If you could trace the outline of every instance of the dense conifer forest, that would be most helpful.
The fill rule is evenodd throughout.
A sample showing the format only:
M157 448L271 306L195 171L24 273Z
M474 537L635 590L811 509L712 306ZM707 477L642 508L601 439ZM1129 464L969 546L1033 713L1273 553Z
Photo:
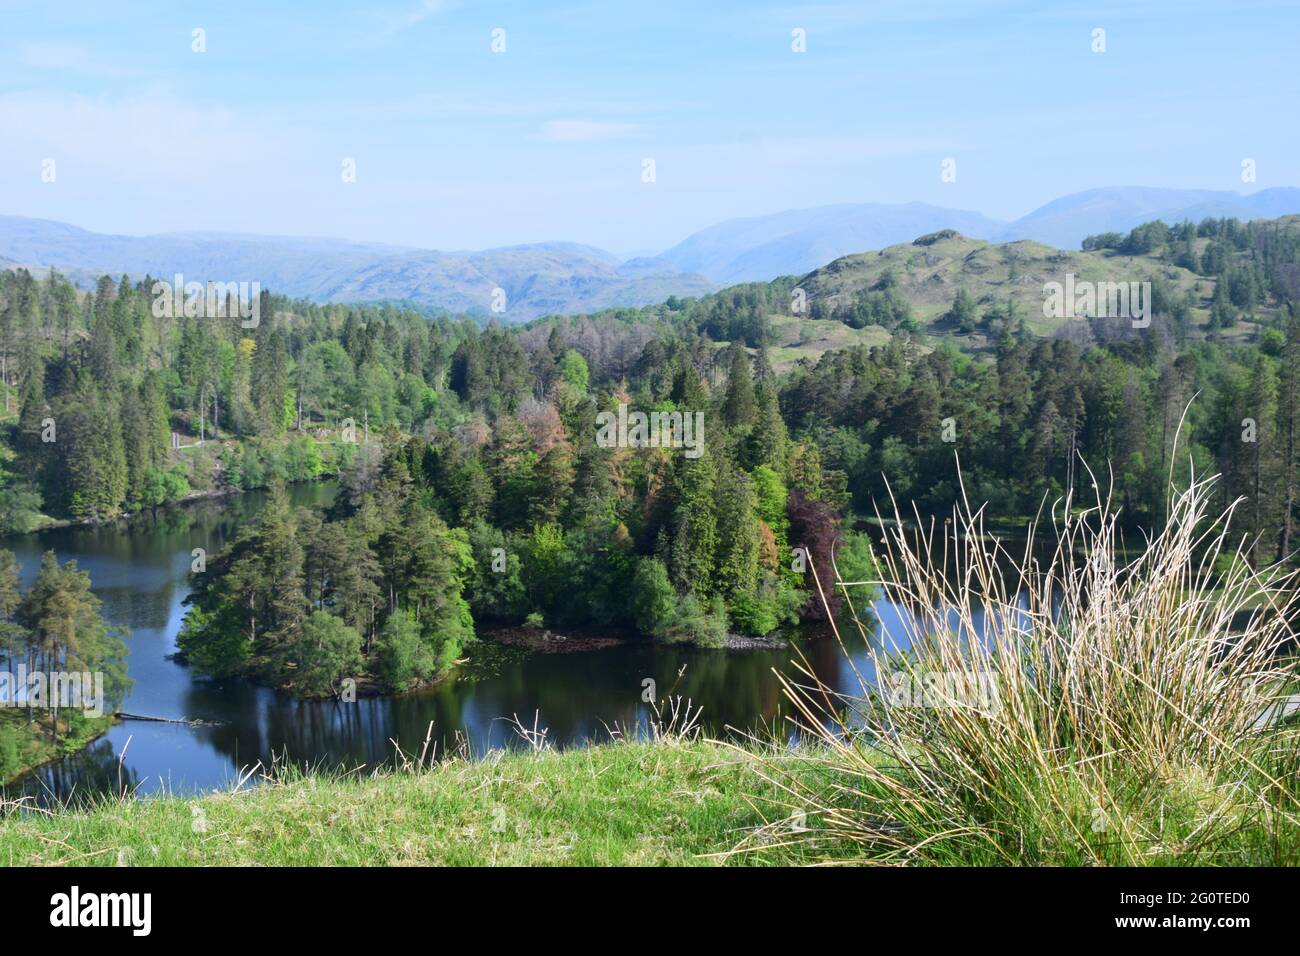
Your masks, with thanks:
M260 292L258 322L158 313L152 280L104 277L88 292L58 274L0 273L0 376L5 418L0 520L12 532L56 521L105 521L197 495L269 487L272 503L226 552L207 558L179 644L190 663L208 675L249 674L309 697L336 694L344 677L363 674L382 690L403 690L435 678L468 650L478 624L618 629L658 640L720 646L732 635L764 636L820 612L802 563L868 574L871 553L859 528L892 498L924 515L951 507L960 487L1009 525L1068 492L1087 493L1092 472L1113 486L1131 528L1158 526L1171 490L1197 472L1221 472L1224 503L1244 498L1234 520L1256 563L1291 559L1295 546L1300 357L1298 235L1292 224L1208 220L1196 226L1155 223L1086 241L1088 252L1141 257L1159 290L1161 269L1196 280L1185 293L1157 292L1154 324L1139 332L1111 319L1069 320L1048 334L1033 331L1016 299L958 289L940 315L910 303L892 270L852 291L848 259L812 276L732 287L700 299L508 326L384 305L319 305ZM702 414L705 455L689 456L671 442L597 442L600 414ZM788 350L774 363L775 327L790 322L879 330L882 344ZM340 482L336 504L324 515L289 507L284 485L324 478ZM804 286L814 290L805 311L797 306Z

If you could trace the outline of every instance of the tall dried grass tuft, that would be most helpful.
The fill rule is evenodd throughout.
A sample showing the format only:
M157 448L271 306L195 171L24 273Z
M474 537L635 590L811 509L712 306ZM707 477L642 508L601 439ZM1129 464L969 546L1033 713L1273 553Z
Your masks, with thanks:
M1116 507L1094 482L1096 506L1078 510L1067 500L1050 509L1049 528L1032 521L1026 545L1013 554L986 533L983 511L962 500L949 523L905 526L896 506L879 553L879 582L835 582L851 600L859 583L906 612L881 642L852 694L838 694L807 667L783 682L805 740L792 755L758 758L755 769L786 794L771 823L736 848L739 854L797 842L813 855L849 840L865 859L886 863L1087 864L1300 862L1300 731L1278 718L1295 676L1288 659L1295 572L1254 569L1228 538L1230 512L1210 514L1213 479L1193 480L1185 490L1174 491L1164 528L1147 539L1142 553L1125 563Z

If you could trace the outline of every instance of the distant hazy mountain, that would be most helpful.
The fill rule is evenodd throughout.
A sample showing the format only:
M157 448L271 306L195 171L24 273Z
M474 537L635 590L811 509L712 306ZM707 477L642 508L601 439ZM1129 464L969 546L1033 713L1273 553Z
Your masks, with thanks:
M969 238L1005 242L1032 240L1075 251L1088 234L1126 230L1154 218L1172 222L1226 216L1248 220L1300 213L1300 188L1273 188L1246 196L1227 191L1119 187L1085 191L1057 199L1009 224L979 214L920 203L833 205L725 221L693 234L660 256L622 260L600 249L561 241L477 251L447 252L333 239L192 233L135 237L98 234L59 222L0 216L0 266L56 267L84 286L100 274L168 277L179 271L192 280L259 281L263 288L320 301L406 300L456 313L488 314L496 287L506 292L506 321L523 321L549 313L584 313L608 307L651 305L672 296L702 295L717 286L808 273L845 256L878 250L948 228Z
M1266 189L1248 196L1226 191L1119 187L1085 191L1057 199L1010 223L995 221L978 213L933 206L921 203L833 205L725 221L693 234L661 256L683 271L698 272L720 284L769 279L788 274L804 274L840 257L901 243L943 229L955 229L966 237L1004 242L1031 239L1066 249L1078 249L1086 236L1107 231L1124 231L1157 218L1169 222L1226 216L1248 220L1300 213L1300 188Z
M970 237L990 238L1005 224L976 213L912 202L903 204L840 204L726 221L697 232L661 255L681 271L699 273L720 284L772 279L780 275L804 274L841 256L910 241L920 235L950 227Z
M1206 217L1234 217L1244 220L1277 217L1300 212L1300 188L1278 188L1263 190L1246 196L1230 191L1191 190L1136 187L1116 187L1084 191L1056 199L1006 226L994 237L999 241L1030 239L1069 249L1077 249L1086 236L1109 231L1126 231L1141 223L1157 219L1172 223L1187 219L1196 222Z
M0 216L0 258L35 268L55 267L81 282L96 274L169 277L180 271L188 280L255 281L275 292L322 301L406 300L454 312L489 314L494 288L506 292L504 320L522 321L553 312L587 312L614 306L638 306L662 301L671 295L701 295L713 287L701 275L683 275L664 260L640 259L624 263L602 250L570 243L546 243L473 252L445 252L333 239L249 236L217 233L192 233L134 237L98 234L59 222Z
M411 251L387 257L345 275L307 295L329 301L360 301L404 299L457 312L486 313L496 287L505 291L505 319L519 321L546 314L573 314L620 306L639 306L663 301L672 295L702 295L713 287L701 276L678 273L670 264L655 260L630 260L624 263L605 251L581 245L556 242L470 252Z
M256 278L264 287L279 290L291 285L300 288L401 251L401 247L358 243L332 239L266 237L216 233L182 233L140 237L99 234L67 224L44 220L0 216L0 255L26 264L102 273L166 276L177 271L187 272L196 279Z

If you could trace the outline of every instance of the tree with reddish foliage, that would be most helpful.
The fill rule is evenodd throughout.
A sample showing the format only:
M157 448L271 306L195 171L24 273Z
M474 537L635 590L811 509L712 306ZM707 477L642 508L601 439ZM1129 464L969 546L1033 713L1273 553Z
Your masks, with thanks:
M831 613L837 612L843 599L835 588L832 556L841 539L838 515L827 504L809 497L797 488L789 494L787 510L790 521L790 548L804 548L809 562L815 569ZM805 574L805 586L809 592L809 600L802 613L807 619L827 620L826 607L817 591L811 569Z

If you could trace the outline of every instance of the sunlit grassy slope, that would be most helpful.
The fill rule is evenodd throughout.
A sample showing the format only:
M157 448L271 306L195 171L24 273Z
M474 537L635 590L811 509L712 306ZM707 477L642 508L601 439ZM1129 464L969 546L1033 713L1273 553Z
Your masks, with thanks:
M1146 255L1126 256L1109 251L1091 252L1064 250L1027 240L1000 244L954 235L923 244L908 243L838 259L800 281L811 300L824 299L834 304L849 303L857 292L873 287L888 269L896 278L898 293L909 303L918 322L928 331L943 332L930 326L949 309L958 288L965 288L981 305L1014 300L1033 332L1048 335L1068 320L1043 317L1044 283L1064 280L1071 273L1077 282L1142 282L1154 276L1163 279L1175 296L1181 298L1189 289L1205 307L1214 291L1214 281ZM1205 318L1206 309L1193 309L1194 321Z
M771 793L727 747L703 743L624 744L561 752L496 754L481 762L451 761L431 771L342 778L312 776L189 800L175 798L110 801L88 811L0 817L0 865L372 865L431 864L714 865L723 861L709 855L730 849L761 820L746 794ZM789 861L789 857L764 857L761 862Z

